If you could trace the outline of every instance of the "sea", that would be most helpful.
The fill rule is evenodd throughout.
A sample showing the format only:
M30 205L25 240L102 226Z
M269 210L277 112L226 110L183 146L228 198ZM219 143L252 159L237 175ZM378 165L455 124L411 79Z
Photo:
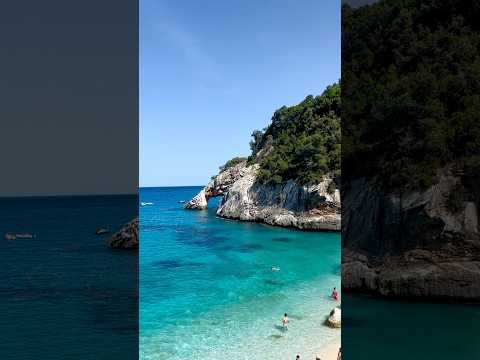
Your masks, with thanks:
M318 349L340 339L340 330L327 327L324 322L330 311L341 304L330 299L332 289L341 287L340 257L341 251L340 234L333 232L305 232L260 224L223 219L216 216L217 199L210 200L209 209L204 211L185 210L182 205L200 191L202 187L161 187L140 189L140 202L151 204L140 207L140 360L161 359L177 360L210 359L238 359L291 360L298 354L307 359L313 358ZM285 312L290 318L289 330L284 330L281 322ZM274 266L280 271L271 271Z
M215 216L217 201L213 198L207 211L184 211L182 201L190 199L201 187L141 188L139 200L153 204L140 207L141 252L110 249L104 245L108 235L94 235L97 228L118 229L138 214L138 199L134 196L0 198L0 248L2 271L0 286L1 330L0 359L136 359L140 353L140 359L294 359L296 354L302 355L302 359L313 359L318 349L340 338L340 330L324 327L324 320L332 308L341 304L343 315L342 347L345 359L459 359L480 359L480 307L476 304L448 304L387 300L364 295L340 294L341 303L333 302L329 297L333 287L340 288L340 234L334 233L304 232L259 224L222 219ZM8 232L29 232L36 236L31 239L5 240L3 235ZM282 330L281 321L284 312L289 313L290 325L287 331Z
M0 246L2 278L0 282L0 328L2 332L0 343L0 359L47 359L51 360L80 359L84 360L113 359L134 359L138 357L138 252L110 249L104 244L109 235L95 235L96 229L102 227L115 231L138 214L138 196L130 196L35 197L29 198L0 198ZM35 236L30 239L6 240L3 235L8 232L28 232Z
M478 328L480 321L480 308L478 304L426 302L420 302L416 300L403 300L379 298L367 295L353 294L345 294L343 302L342 323L342 350L344 359L365 360L402 360L406 359L417 360L475 360L480 359L480 332Z

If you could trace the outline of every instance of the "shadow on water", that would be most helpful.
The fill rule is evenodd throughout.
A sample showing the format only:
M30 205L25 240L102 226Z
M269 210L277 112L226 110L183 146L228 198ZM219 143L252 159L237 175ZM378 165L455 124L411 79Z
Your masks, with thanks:
M292 242L292 239L291 239L287 237L276 237L272 239L273 242L288 243Z
M245 244L236 249L236 251L244 253L249 253L264 249L263 245L251 243L253 244Z
M143 224L141 221L140 223L140 231L143 232L158 232L167 230L169 227L164 225L158 224Z
M284 285L286 284L286 282L278 280L267 279L265 280L264 281L265 284L277 286Z
M182 266L180 261L174 260L160 260L162 261L157 261L152 263L153 266L162 268L167 269L169 269L178 268Z
M224 243L230 239L227 237L216 234L214 230L208 229L204 229L196 227L190 226L180 225L182 226L175 226L175 236L178 242L189 245L193 245L210 248L215 247L219 244Z
M200 267L205 265L204 263L192 261L172 260L159 260L161 261L156 261L150 264L153 266L165 269L172 269L186 267Z
M217 250L222 251L220 252L233 251L234 249L234 247L230 245L223 245L225 246L218 247Z
M290 314L289 313L289 318L295 320L299 320L299 321L304 319L304 317L300 315Z
M275 329L281 332L282 333L286 333L288 330L282 326L280 325L274 325L274 329Z

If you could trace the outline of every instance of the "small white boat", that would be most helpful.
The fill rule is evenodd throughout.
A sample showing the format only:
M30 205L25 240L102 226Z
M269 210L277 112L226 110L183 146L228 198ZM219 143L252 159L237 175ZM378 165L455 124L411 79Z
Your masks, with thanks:
M23 239L30 239L34 238L34 234L28 233L19 233L15 234L16 238Z
M34 234L30 233L12 233L10 232L5 234L5 239L7 240L26 239L32 239L36 236Z
M152 205L154 204L151 202L141 202L141 206L145 206Z

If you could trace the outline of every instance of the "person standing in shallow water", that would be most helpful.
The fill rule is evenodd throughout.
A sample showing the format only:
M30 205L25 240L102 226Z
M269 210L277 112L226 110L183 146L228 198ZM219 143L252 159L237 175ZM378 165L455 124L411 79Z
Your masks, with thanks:
M338 293L336 289L336 287L334 287L333 290L331 297L336 301L338 300Z
M283 326L284 330L288 330L288 325L289 321L287 313L285 313L282 321Z

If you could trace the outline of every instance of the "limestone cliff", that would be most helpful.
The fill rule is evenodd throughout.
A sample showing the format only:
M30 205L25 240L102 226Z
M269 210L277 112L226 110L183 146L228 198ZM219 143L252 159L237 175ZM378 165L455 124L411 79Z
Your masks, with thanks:
M217 216L244 221L262 222L272 225L298 228L304 230L330 230L339 231L341 227L340 206L340 194L332 179L326 176L320 184L300 186L291 180L281 184L270 184L262 183L257 179L258 164L248 165L245 161L221 172L198 194L184 207L191 209L206 209L209 197L222 196L217 212Z
M478 202L473 194L462 186L460 177L450 166L439 171L438 181L426 190L400 194L393 194L380 191L373 181L358 179L345 185L342 191L343 208L342 249L342 285L345 289L368 291L388 296L424 297L472 300L480 300L480 237L478 225Z
M204 188L204 189L185 205L185 208L190 209L195 209L199 210L206 209L208 205L208 199L214 197L225 195L233 184L242 177L249 171L245 161L241 162L241 163L226 169L213 178Z
M340 194L338 188L341 172L340 164L341 146L340 116L341 112L340 87L338 83L327 87L319 97L310 95L297 105L283 106L275 111L268 126L262 130L253 131L250 143L251 154L248 158L236 157L228 161L220 168L220 172L185 207L189 209L206 209L211 197L221 196L221 200L216 214L221 217L247 221L261 222L276 226L293 227L305 230L330 230L339 231L341 227L340 212Z

